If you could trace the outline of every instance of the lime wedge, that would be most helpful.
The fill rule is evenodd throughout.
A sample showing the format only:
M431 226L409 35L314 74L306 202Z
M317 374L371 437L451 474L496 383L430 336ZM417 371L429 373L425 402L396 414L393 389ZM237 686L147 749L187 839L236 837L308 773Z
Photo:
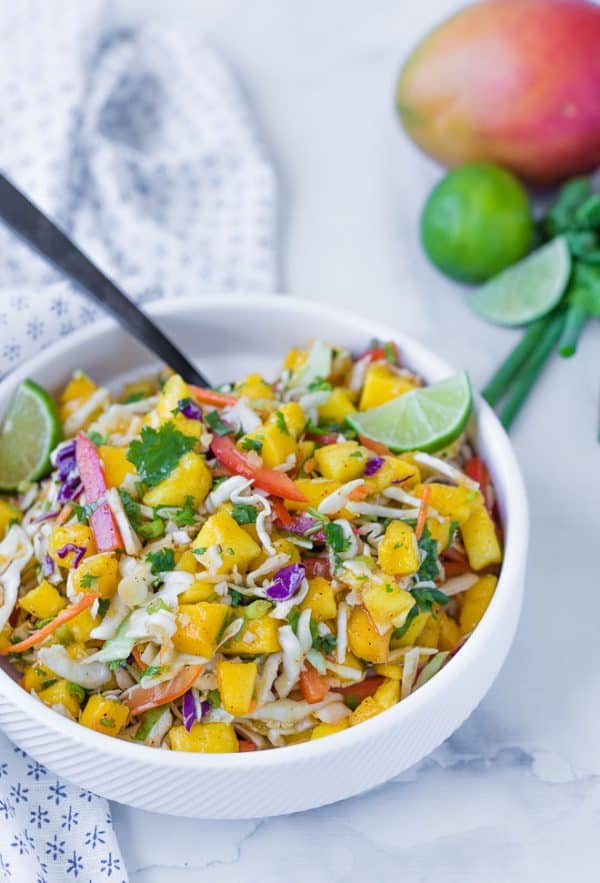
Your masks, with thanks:
M436 451L451 443L460 435L466 424L472 408L471 389L467 373L461 372L434 384L414 390L375 408L353 414L346 418L349 425L359 434L386 445L395 452L415 450L426 451Z
M53 400L45 390L32 381L27 379L20 384L13 396L0 428L0 490L7 491L16 490L21 482L40 479L51 470L50 454L62 437L61 423Z
M552 310L561 298L568 284L571 271L571 262L570 253L564 237L557 237L511 267L505 270L471 294L469 298L470 306L483 317L493 323L509 326L523 325L543 316Z

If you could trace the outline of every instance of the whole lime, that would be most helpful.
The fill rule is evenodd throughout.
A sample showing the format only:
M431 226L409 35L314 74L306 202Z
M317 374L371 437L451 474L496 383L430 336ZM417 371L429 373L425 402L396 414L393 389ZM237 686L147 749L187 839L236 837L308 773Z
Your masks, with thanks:
M525 255L531 246L534 230L531 208L526 191L514 175L502 168L489 163L470 163L450 171L434 188L425 205L421 219L421 237L424 249L432 263L447 275L462 282L479 283L490 278Z

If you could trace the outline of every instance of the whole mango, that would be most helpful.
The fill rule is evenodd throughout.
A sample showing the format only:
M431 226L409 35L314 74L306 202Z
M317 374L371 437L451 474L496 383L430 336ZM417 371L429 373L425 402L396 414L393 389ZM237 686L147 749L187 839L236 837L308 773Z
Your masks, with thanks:
M586 0L489 0L464 8L439 26L416 47L401 72L396 95L398 112L406 132L427 153L445 165L452 167L466 162L487 160L505 166L533 184L554 183L574 175L589 172L600 166L600 6Z

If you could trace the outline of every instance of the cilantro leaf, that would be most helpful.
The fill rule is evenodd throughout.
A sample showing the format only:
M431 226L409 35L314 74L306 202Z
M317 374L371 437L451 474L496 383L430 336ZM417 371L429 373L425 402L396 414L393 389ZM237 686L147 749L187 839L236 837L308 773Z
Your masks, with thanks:
M346 536L342 527L338 523L331 522L326 524L324 529L327 543L333 554L335 570L340 565L341 561L340 555L350 547L350 540Z
M152 677L160 674L161 670L161 666L151 665L153 666L147 666L145 670L143 671L142 676L145 677Z
M331 384L321 377L315 377L309 384L307 388L308 392L325 391L331 391L333 388Z
M233 606L239 606L242 600L242 596L240 592L236 589L232 587L229 587L228 592Z
M161 572L172 571L175 566L175 561L173 549L169 548L164 548L147 554L145 559L151 566L151 572L154 576L160 574Z
M277 410L274 415L277 428L283 434L289 436L290 432L286 422L284 414L281 410Z
M248 451L254 451L260 454L262 451L263 443L258 439L254 439L248 436L241 441L240 446L243 450Z
M150 521L141 523L137 532L145 539L156 539L161 537L164 535L165 527L164 521L159 517L157 516Z
M258 513L256 507L252 505L244 503L234 503L231 515L237 523L241 525L255 523L257 518Z
M233 431L231 427L226 424L221 418L217 410L205 413L205 422L211 429L215 433L220 436L224 436L229 434Z
M434 587L421 587L410 590L412 595L420 612L431 612L433 603L438 603L444 605L449 602L448 596L440 590Z
M440 572L437 541L432 537L428 527L426 525L418 542L419 550L421 554L421 564L417 576L418 582L434 581Z
M99 433L95 431L90 431L85 433L91 442L97 446L105 444L107 439Z
M419 607L416 602L415 605L411 607L403 624L403 625L394 630L391 637L395 640L401 638L405 635L414 619L419 613Z
M99 577L98 575L89 574L85 574L80 581L80 587L88 589L93 588L98 581Z
M141 433L141 438L131 442L127 451L127 458L135 467L145 485L149 487L154 487L171 474L178 464L182 456L194 448L196 439L177 430L172 422L168 421L156 429L149 426L143 426Z
M185 498L183 507L179 511L174 514L173 519L178 527L193 525L195 522L194 497L188 495Z

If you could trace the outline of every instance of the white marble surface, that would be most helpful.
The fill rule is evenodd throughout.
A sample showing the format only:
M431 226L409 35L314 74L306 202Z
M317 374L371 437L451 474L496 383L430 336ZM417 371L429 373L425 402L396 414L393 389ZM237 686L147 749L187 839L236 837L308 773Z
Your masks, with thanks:
M599 448L595 440L598 407L600 327L588 328L580 353L571 363L553 362L513 434L531 498L532 529L528 585L520 630L509 660L481 707L450 741L416 769L372 793L335 806L287 818L249 822L205 822L178 820L115 806L115 818L132 883L181 883L185 881L281 883L397 879L427 883L596 882L600 860L600 714L598 710L600 593L595 565L600 491ZM238 72L260 120L281 179L281 287L293 293L338 304L358 312L389 316L390 324L413 331L452 362L468 368L476 385L481 385L513 340L511 333L486 326L467 311L460 289L436 275L419 252L416 231L417 211L439 171L416 152L399 131L392 109L393 80L404 54L418 36L455 5L449 0L421 0L416 4L400 0L328 0L327 5L308 0L213 0L178 0L178 15L189 27L204 31ZM160 0L120 0L121 13L135 20L142 15L164 20L169 13Z

